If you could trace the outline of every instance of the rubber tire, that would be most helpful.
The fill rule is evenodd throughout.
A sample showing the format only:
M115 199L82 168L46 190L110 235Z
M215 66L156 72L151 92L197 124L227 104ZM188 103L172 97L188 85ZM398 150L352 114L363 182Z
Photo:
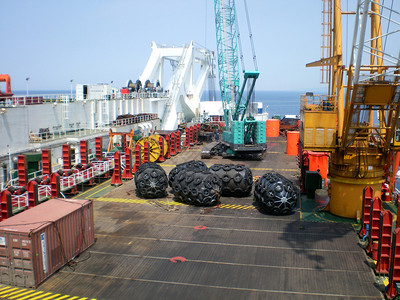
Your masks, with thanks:
M225 165L217 164L210 167L209 172L213 173L219 177L222 181L221 192L222 196L230 196L241 197L250 195L252 190L253 182L253 177L252 173L250 169L244 165L239 165L227 164Z
M166 174L164 170L158 164L154 163L148 163L141 165L140 171L139 173L139 168L135 174L135 183L137 195L146 199L156 198L160 198L165 197L167 193L168 183L168 179Z
M279 174L275 173L266 173L257 180L255 184L254 193L254 198L257 203L269 213L276 215L285 215L291 213L297 206L297 202L300 196L300 191L293 183L283 176Z

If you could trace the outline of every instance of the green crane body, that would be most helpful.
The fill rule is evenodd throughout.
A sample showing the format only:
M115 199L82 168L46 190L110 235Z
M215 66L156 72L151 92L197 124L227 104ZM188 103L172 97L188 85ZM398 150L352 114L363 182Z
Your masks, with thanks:
M236 23L235 0L214 0L218 63L219 77L219 83L224 112L225 130L222 135L222 141L227 145L226 149L225 156L260 156L266 151L266 123L262 121L258 121L252 116L248 110L249 103L254 89L255 83L259 75L259 71L244 71L244 80L240 89L239 63L238 46L238 33ZM249 91L244 99L244 91L248 81L250 84Z

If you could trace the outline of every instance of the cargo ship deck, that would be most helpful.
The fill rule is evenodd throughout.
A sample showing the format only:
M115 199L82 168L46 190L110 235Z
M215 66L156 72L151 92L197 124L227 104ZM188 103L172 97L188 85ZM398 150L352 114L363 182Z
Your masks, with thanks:
M175 202L171 193L164 199L147 200L136 197L134 181L128 181L119 187L113 187L106 181L76 197L94 200L95 228L96 243L77 258L74 263L64 267L35 290L27 290L18 299L219 299L383 299L382 295L375 283L374 275L351 223L337 223L319 218L319 222L307 222L307 215L313 215L313 209L308 210L299 203L299 208L293 214L282 216L269 215L258 209L251 196L238 198L221 196L221 205L214 207L195 207ZM298 184L297 156L286 156L286 141L284 137L267 138L268 149L262 161L242 161L218 158L205 160L208 166L217 163L243 163L250 167L255 177L271 171L277 172ZM167 173L177 164L194 159L200 159L201 146L193 146L161 164ZM0 297L8 298L7 287L0 288Z

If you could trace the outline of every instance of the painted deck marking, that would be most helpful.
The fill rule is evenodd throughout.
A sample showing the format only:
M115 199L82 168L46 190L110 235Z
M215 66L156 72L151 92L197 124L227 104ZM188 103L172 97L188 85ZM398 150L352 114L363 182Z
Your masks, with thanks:
M37 296L44 293L43 291L39 291L37 292L36 292L32 294L26 296L22 298L18 298L18 300L22 300L26 299L30 298L28 299L33 299L29 297L36 296Z
M55 299L53 300L60 300L70 297L70 295L64 295L66 296L62 296Z
M90 194L91 195L90 193L94 191L92 190L95 189L102 187L104 185L105 185L109 186L111 181L111 179L109 179L99 185L96 186L91 189L88 190L82 193L80 193L76 196L72 198L77 198L81 199L83 197L81 196L86 197L87 197L86 194Z
M270 171L281 172L279 171L286 172L297 172L300 170L298 169L283 169L267 168L250 168L250 170L257 170L266 171Z
M173 201L162 201L164 200L156 201L154 200L136 199L112 198L108 198L98 197L100 198L95 198L94 201L107 202L121 203L140 204L147 204L158 203L163 205L180 206L187 206L189 207L190 205ZM240 209L248 209L253 210L257 208L255 206L249 205L226 204L225 204L222 204L218 206L219 208Z
M34 300L41 299L41 298L52 294L48 292L48 293L43 294L38 296L31 299L29 300Z
M74 296L72 297L69 295L56 294L49 292L42 291L38 291L33 289L20 288L8 286L2 286L1 285L0 292L0 299L7 299L30 300L56 300L71 299L69 300L76 299L89 299L86 297L82 298L78 296ZM97 300L93 298L92 300Z
M11 297L8 298L11 299L16 299L18 297L23 296L29 294L31 294L35 292L34 290L29 290L24 292L23 292L15 295Z
M108 185L102 188L97 190L91 194L85 197L85 199L86 199L104 190L112 186Z
M0 293L0 295L4 294L8 294L7 293L15 290L18 288L12 288L8 286L8 288L7 286L5 291L4 289L4 291Z
M16 288L16 291L14 288L14 291L9 293L4 294L0 297L7 297L12 296L21 292L27 291L25 290L27 289L20 289Z
M43 299L44 300L48 300L53 299L59 296L61 296L61 294L55 294L53 295L52 295Z

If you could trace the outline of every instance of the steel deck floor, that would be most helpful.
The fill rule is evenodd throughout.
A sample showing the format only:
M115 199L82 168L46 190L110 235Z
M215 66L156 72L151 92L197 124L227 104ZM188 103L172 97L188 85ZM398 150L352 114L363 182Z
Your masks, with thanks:
M96 244L78 258L76 265L63 268L40 286L38 290L62 294L81 295L89 298L106 299L302 299L382 299L382 295L374 284L374 276L363 251L358 245L358 239L351 224L303 222L298 211L287 216L273 216L264 214L253 207L252 197L240 198L221 198L221 203L251 206L251 209L239 209L239 206L204 208L173 204L172 195L167 196L172 205L166 205L156 200L143 203L125 203L111 200L112 198L135 199L133 180L103 196L98 200L94 199ZM297 183L297 157L284 155L286 145L282 137L269 140L269 151L262 162L256 161L246 162L253 170L253 175L261 175L272 168ZM167 161L163 165L167 173L178 163L199 158L201 146L197 146ZM209 165L215 163L235 163L240 161L213 159L205 162ZM171 262L174 257L180 257L186 261Z

